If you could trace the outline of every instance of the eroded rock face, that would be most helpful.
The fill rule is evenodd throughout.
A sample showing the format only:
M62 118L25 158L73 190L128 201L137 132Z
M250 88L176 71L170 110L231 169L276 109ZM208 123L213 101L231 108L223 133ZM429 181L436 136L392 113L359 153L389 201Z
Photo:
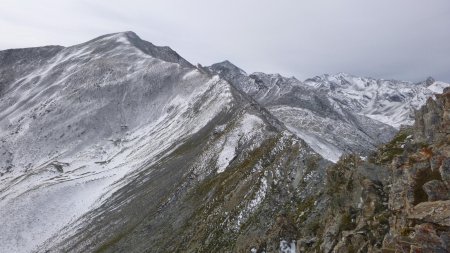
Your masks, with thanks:
M327 170L326 186L324 192L318 195L316 202L323 201L324 205L314 208L310 213L319 215L321 222L313 232L308 234L306 229L300 231L302 238L298 240L298 252L450 252L450 246L450 144L449 140L450 126L449 121L450 99L450 88L444 94L436 96L436 99L429 99L426 105L416 112L416 123L413 128L403 128L392 141L382 146L375 154L364 161L357 156L346 156ZM307 220L305 226L312 224Z
M391 168L393 172L392 186L390 192L390 208L392 212L389 235L385 239L385 248L401 250L408 252L446 252L450 250L448 242L448 233L450 233L450 207L449 194L450 190L448 180L450 176L449 163L449 138L450 126L449 121L450 99L450 90L446 89L442 95L438 95L436 100L429 99L426 105L416 112L416 122L413 129L414 135L411 151L402 153L402 159L397 159Z
M435 100L431 98L428 99L426 105L424 106L416 112L416 120L414 126L414 131L415 137L417 142L427 142L429 143L439 141L448 141L449 128L450 120L450 88L446 88L442 95L436 95L437 99Z
M427 202L423 202L413 207L409 212L408 219L417 220L424 222L428 222L442 226L450 227L450 201L429 201Z
M428 197L428 201L445 200L449 198L449 190L446 186L445 183L439 180L433 180L428 182L423 185L423 188L426 193Z

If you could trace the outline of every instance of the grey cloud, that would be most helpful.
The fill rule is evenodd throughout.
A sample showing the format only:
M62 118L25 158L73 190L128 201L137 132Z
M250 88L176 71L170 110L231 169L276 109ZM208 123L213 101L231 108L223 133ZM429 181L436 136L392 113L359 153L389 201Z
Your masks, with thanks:
M358 75L419 81L431 76L450 83L450 2L446 0L382 0L374 1L344 0L340 1L330 0L307 1L291 0L272 1L266 0L229 1L185 0L126 1L110 0L87 1L27 0L5 0L0 11L0 48L39 46L47 44L71 45L85 41L102 34L127 30L133 30L143 38L159 45L168 45L190 61L206 65L228 59L248 72L261 71L305 78L326 73L346 72Z

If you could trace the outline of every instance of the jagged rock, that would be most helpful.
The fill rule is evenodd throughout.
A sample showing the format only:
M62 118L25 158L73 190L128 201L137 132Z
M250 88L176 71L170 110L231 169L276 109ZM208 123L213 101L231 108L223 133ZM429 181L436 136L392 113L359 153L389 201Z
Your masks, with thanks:
M441 166L439 168L439 172L441 176L442 180L444 180L449 188L450 188L450 158L448 158L443 161Z
M53 166L58 172L62 172L60 173L64 172L63 167L63 165L58 163L53 163L49 165Z
M414 229L415 233L412 239L413 241L410 246L410 252L416 252L420 253L421 252L425 253L426 252L434 253L448 252L449 249L444 242L441 237L437 234L435 226L426 222L425 224L417 225Z
M393 174L389 198L391 212L390 225L390 232L385 236L383 247L391 251L395 249L400 252L446 252L450 251L448 235L450 231L450 210L448 177L449 173L448 164L448 151L450 144L447 134L449 129L448 118L450 89L446 89L442 95L437 95L435 100L429 99L424 107L416 112L416 122L414 126L414 141L410 147L403 155L409 162L392 162L392 169ZM405 161L402 159L395 159L395 161ZM403 201L408 205L402 206Z
M333 249L333 252L337 253L358 252L367 252L368 250L368 246L369 242L365 236L361 234L353 234L343 237Z
M446 231L448 232L441 232L440 237L442 241L442 243L445 249L450 250L450 231Z
M415 134L416 140L426 142L430 142L433 138L435 134L435 127L439 122L439 113L432 109L438 108L437 107L436 103L433 99L429 99L425 107L423 107L416 112L415 130Z
M316 237L308 236L301 239L297 240L297 244L296 242L297 247L296 249L298 253L309 251L307 250L311 250L312 246L318 241L318 238Z
M414 207L409 211L408 218L418 220L425 222L429 222L443 226L450 227L450 199L445 201L441 201L425 202L419 204Z
M428 77L425 82L426 82L426 86L427 84L428 86L433 84L435 81L436 80L432 77Z
M424 190L428 196L428 201L447 200L449 199L449 190L443 182L438 180L433 180L424 184L423 187Z
M442 164L445 159L445 156L437 154L438 155L434 155L430 160L430 167L433 172L439 170L439 168Z
M402 252L445 252L449 251L450 215L450 207L448 181L448 148L450 143L440 130L448 128L443 118L444 112L450 107L450 103L445 102L448 95L437 95L437 101L429 100L417 115L423 120L410 129L404 129L389 143L383 145L377 153L369 160L369 164L359 163L354 159L344 157L334 166L328 169L327 175L330 203L337 203L330 207L330 212L323 214L324 219L328 220L317 236L323 240L321 249L333 252ZM384 170L380 169L379 178L385 178L381 182L376 178L364 172L370 167L372 162L377 164L384 168L388 166L388 175L382 177ZM343 226L342 214L348 214L348 221L356 220L356 226ZM333 234L330 228L332 222L339 224L339 230L335 229ZM412 131L413 135L409 138L404 138L409 135L408 131ZM365 236L359 236L361 231ZM356 207L356 212L351 211Z
M381 251L382 249L382 252L395 252L395 240L394 236L390 233L387 233L383 239Z
M331 225L330 227L329 225L321 237L323 241L321 245L320 244L320 249L324 252L331 252L335 245L337 241L337 239L340 239L337 236L339 232L339 226L335 225Z

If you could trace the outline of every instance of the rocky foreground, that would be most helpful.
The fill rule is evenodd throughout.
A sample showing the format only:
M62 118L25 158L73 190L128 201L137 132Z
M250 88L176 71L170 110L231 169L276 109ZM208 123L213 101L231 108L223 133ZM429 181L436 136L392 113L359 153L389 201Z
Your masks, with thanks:
M346 156L328 170L325 190L311 200L312 205L299 205L300 215L294 215L294 220L300 220L298 228L297 252L444 252L450 252L450 102L450 89L447 88L442 95L438 95L436 100L429 99L424 107L416 112L416 120L413 127L402 129L392 141L382 147L372 156L365 161L354 155Z

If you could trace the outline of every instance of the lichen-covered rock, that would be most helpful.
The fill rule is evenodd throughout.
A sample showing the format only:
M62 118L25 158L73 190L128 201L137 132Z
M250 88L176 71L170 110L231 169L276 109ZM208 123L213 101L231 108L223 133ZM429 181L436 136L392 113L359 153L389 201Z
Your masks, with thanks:
M415 226L414 231L415 232L412 238L412 242L410 246L410 252L447 252L448 249L441 237L437 233L436 228L433 224L425 223L420 225Z
M449 188L450 188L450 158L448 158L443 161L441 166L439 168L439 172L441 176L442 180L444 180Z
M450 103L450 89L445 89L444 94L436 96L436 100L430 99L425 106L416 113L416 123L413 129L414 133L411 148L404 153L402 158L397 158L392 164L392 176L389 198L391 212L390 223L390 232L385 236L383 245L388 250L395 250L399 252L449 252L450 214L450 203L449 199L450 187L450 160L449 155L450 141L449 137L450 131L449 117ZM398 163L405 160L409 162Z
M296 241L297 249L296 247L297 252L305 252L313 246L318 240L318 238L316 237L308 236L300 239Z
M445 201L441 201L425 202L419 204L410 210L408 217L409 219L413 219L426 222L430 222L441 226L445 226L450 227L450 200Z
M433 180L424 184L423 187L424 190L428 196L428 201L444 200L448 200L449 198L449 190L445 184L445 183L439 180Z
M320 251L315 247L316 241L311 242L312 247L307 247L307 241L299 239L299 252L443 252L450 252L450 202L449 198L450 180L450 151L449 130L450 88L447 93L437 96L436 100L430 99L416 114L417 121L413 129L403 128L392 141L384 145L365 163L351 156L344 157L333 166L328 169L325 192L321 197L327 200L328 206L321 210L322 223L313 235L320 244Z
M433 172L436 171L438 171L440 166L442 165L444 160L445 160L445 156L437 154L431 158L430 161L430 167Z

